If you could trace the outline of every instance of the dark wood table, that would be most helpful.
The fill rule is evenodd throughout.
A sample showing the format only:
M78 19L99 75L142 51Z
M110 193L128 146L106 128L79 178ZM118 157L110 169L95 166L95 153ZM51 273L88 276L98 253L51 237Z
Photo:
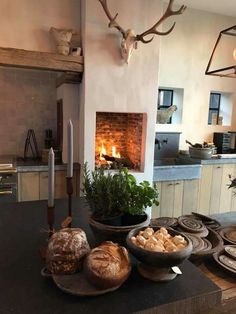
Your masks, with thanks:
M236 314L236 275L235 275L219 266L212 258L198 265L198 269L200 270L221 289L222 293L222 300L221 305L216 307L201 314L222 314L220 313L229 314ZM236 225L236 212L228 212L228 213L212 215L212 217L218 220L221 224L225 226L232 225Z
M186 261L181 267L183 275L168 283L157 283L146 280L139 275L136 268L136 262L133 258L133 269L131 275L121 288L114 292L96 297L77 297L65 294L57 288L51 279L43 278L40 273L41 269L44 265L39 253L39 248L46 243L47 235L44 231L48 227L46 221L46 201L5 204L0 205L0 295L0 314L77 314L104 313L111 314L142 313L174 313L182 314L201 313L220 304L222 294L220 289L190 262ZM83 228L87 234L89 242L93 245L94 239L88 224L88 209L83 199L77 198L73 200L73 225ZM67 200L57 200L55 208L56 226L57 230L67 214Z

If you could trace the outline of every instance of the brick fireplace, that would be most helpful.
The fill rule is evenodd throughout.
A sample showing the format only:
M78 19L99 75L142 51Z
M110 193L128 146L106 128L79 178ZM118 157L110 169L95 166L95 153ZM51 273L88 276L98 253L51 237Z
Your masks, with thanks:
M103 166L114 169L123 166L136 171L144 171L144 166L146 129L147 115L143 113L126 113L104 112L96 112L96 129L95 152L95 162L96 166Z

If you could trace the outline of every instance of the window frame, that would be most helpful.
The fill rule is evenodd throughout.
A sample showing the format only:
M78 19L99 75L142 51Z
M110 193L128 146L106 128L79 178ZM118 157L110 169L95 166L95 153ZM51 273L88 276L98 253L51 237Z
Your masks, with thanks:
M210 92L209 108L208 121L208 125L212 125L212 121L210 124L209 121L209 117L211 112L217 112L217 126L219 122L219 117L221 104L221 100L222 94L219 92ZM219 99L217 108L213 107L215 108L211 107L211 99L212 95L216 95L219 96Z

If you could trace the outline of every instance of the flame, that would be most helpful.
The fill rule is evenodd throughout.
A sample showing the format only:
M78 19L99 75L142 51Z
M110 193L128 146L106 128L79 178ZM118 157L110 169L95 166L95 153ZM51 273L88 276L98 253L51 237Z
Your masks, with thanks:
M99 152L100 160L104 160L106 159L102 156L104 155L108 154L107 153L105 148L103 144L103 142L101 147L99 147Z
M104 145L103 142L102 142L98 149L99 153L99 159L103 161L106 159L102 156L104 155L107 155L107 150ZM121 155L118 151L117 153L116 146L112 146L111 152L112 150L111 156L117 158L121 158Z
M121 156L119 152L116 152L116 147L114 146L112 146L112 157L121 158Z

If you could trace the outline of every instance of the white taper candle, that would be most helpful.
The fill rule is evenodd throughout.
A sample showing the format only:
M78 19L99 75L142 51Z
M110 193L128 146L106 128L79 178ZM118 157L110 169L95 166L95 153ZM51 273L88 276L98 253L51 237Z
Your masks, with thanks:
M71 120L70 119L68 124L67 131L67 177L73 177L73 125Z
M53 149L51 148L49 152L48 159L48 207L54 207L54 169L55 157Z

